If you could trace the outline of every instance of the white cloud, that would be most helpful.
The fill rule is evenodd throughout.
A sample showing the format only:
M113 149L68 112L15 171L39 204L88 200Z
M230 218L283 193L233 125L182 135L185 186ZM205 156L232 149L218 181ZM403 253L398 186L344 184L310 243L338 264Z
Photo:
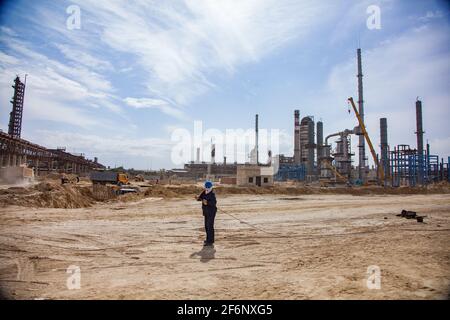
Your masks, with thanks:
M112 95L115 89L107 78L98 72L116 70L121 73L135 73L144 78L138 95L160 99L168 103L155 106L146 101L146 108L156 108L167 114L179 119L184 118L182 107L189 104L193 99L215 87L213 78L222 73L231 74L244 63L256 62L296 39L303 39L315 25L325 22L330 11L322 7L333 8L331 4L321 5L311 0L300 2L293 0L279 1L275 0L217 1L197 1L183 0L166 3L162 2L151 3L147 1L123 2L114 2L103 0L73 1L79 4L82 13L81 30L71 31L65 28L65 15L55 15L55 11L65 9L58 4L37 7L35 14L26 16L39 31L54 39L53 45L69 60L69 64L63 64L40 53L27 44L14 40L12 35L1 40L16 52L40 67L34 75L43 91L49 90L49 96L57 98L64 96L71 100L85 100L87 105L97 108L102 106L122 115L122 110ZM110 59L115 56L121 56L120 63L116 66ZM54 92L69 92L65 95Z
M15 65L19 63L19 60L16 58L10 55L4 53L0 51L0 63L3 65Z
M147 88L153 96L171 100L177 105L185 105L193 98L214 87L211 79L217 71L231 73L239 66L245 63L257 61L296 38L302 38L316 25L324 22L327 11L315 1L296 1L290 0L281 2L273 0L221 1L183 1L150 3L146 1L126 2L116 2L93 0L78 1L83 12L87 11L92 18L86 23L98 26L101 34L101 40L112 49L133 55L148 74Z
M33 50L32 45L15 37L6 37L2 35L0 40L8 46L14 56L11 60L10 55L0 52L1 66L0 85L9 87L14 76L18 74L23 78L27 73L26 105L31 111L29 115L36 119L61 122L84 127L97 125L100 121L94 121L92 117L88 117L86 107L102 107L122 116L122 109L117 103L117 99L113 94L114 90L110 82L101 75L88 69L84 66L79 65L69 66ZM2 95L2 99L9 99L11 92L7 91ZM32 112L36 109L40 109L40 112Z
M17 34L17 33L13 31L13 30L9 28L4 26L0 26L0 33L3 34L10 36L16 36Z
M77 50L72 47L67 46L69 45L56 44L55 46L63 53L66 58L72 61L77 64L81 64L89 68L96 70L112 70L113 68L110 62L102 59L99 59L83 51Z
M174 143L167 139L151 138L139 138L135 139L119 135L105 137L100 135L92 134L73 133L65 131L47 130L37 130L36 137L36 141L45 141L45 145L52 146L65 146L69 152L83 150L83 152L89 156L93 155L98 156L103 162L106 158L110 160L124 155L131 158L136 157L146 158L151 157L157 159L170 159L170 154L171 148Z
M166 114L180 119L186 118L185 117L184 113L180 110L171 106L169 103L160 99L142 98L136 98L128 97L123 100L126 104L137 109L157 109Z
M444 15L442 11L438 10L434 11L426 11L428 12L424 15L418 18L418 20L423 21L421 22L426 22L435 19L442 18Z

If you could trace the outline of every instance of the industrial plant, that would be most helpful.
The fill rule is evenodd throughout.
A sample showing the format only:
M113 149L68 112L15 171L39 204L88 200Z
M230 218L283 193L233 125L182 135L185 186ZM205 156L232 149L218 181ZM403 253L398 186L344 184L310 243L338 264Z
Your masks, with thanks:
M164 315L182 318L246 317L259 310L261 318L278 317L287 305L300 309L290 300L450 300L450 129L445 126L449 112L450 39L448 6L432 1L411 5L409 1L381 1L379 7L358 1L231 1L31 1L15 0L0 6L0 181L0 300L119 300L177 300L164 306ZM206 309L208 313L191 313L197 303ZM375 23L376 14L383 14L382 25ZM235 313L220 314L224 306Z
M206 162L200 160L200 147L196 151L196 160L185 164L183 169L172 169L159 172L138 172L148 177L154 177L162 181L179 179L193 181L209 179L225 185L230 184L241 186L271 186L275 182L294 181L312 184L316 182L323 186L348 185L379 185L387 187L420 186L444 180L450 181L449 163L450 157L444 163L444 158L431 154L429 144L424 148L422 112L422 102L418 99L415 104L417 144L415 148L405 144L390 146L388 138L388 118L379 118L379 127L380 145L376 150L364 125L364 109L362 64L361 49L357 49L357 86L358 92L357 107L352 97L347 100L358 122L358 126L331 133L324 133L325 124L321 121L315 123L313 115L300 116L300 110L294 110L294 153L291 157L283 154L273 155L269 150L269 162L264 164L259 162L258 135L259 114L255 115L255 145L248 157L249 161L244 163L228 163L225 156L222 162L216 162L216 146L212 143L210 161ZM83 154L67 153L64 147L50 149L21 139L22 121L26 79L23 83L17 75L14 81L14 91L8 133L0 132L0 167L2 167L3 176L7 175L7 167L18 167L33 168L33 173L37 176L54 172L88 176L91 171L105 170L105 166L99 163L97 159L91 160L85 158ZM352 138L358 141L358 150L352 150ZM369 166L369 156L375 165ZM358 163L353 159L358 153ZM366 145L370 148L368 153Z
M247 163L226 163L226 157L222 163L216 163L214 154L216 146L212 146L211 162L200 162L200 150L197 148L197 159L185 165L183 170L171 170L166 173L184 178L199 179L209 178L225 184L236 184L242 186L254 185L259 186L273 185L274 182L293 181L308 183L318 182L321 186L344 185L379 185L387 187L413 186L421 186L445 180L450 181L449 163L450 157L440 159L438 155L430 154L430 144L424 150L422 116L422 102L417 100L415 106L417 125L417 144L415 148L405 144L390 146L388 138L388 118L379 118L379 131L380 143L379 148L375 148L365 127L362 62L361 49L357 49L357 82L358 94L356 107L353 98L349 98L348 103L358 122L358 126L340 131L324 135L324 124L321 120L315 123L313 115L300 116L300 110L294 110L294 152L293 156L274 155L268 164L261 164L258 160L258 113L255 117L255 146ZM352 138L358 141L358 150L352 150ZM369 166L369 157L375 165ZM353 159L358 153L358 163ZM414 112L413 105L410 112Z

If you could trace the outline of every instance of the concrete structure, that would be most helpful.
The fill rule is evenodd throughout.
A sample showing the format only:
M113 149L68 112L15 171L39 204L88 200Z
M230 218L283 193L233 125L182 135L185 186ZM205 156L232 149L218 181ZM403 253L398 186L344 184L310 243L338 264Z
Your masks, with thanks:
M32 181L34 177L34 173L33 169L29 168L24 165L20 166L0 167L0 182L4 182L9 184L14 183L19 183L30 182Z
M301 159L301 163L305 165L307 170L307 175L312 176L315 174L314 157L316 145L314 139L314 121L311 116L307 116L302 119L300 125L300 137Z
M0 132L0 167L17 166L24 165L35 168L35 174L38 175L50 172L71 173L79 175L85 175L93 169L102 169L104 166L94 161L87 159L82 155L74 155L65 151L65 149L48 149L42 146L35 144L23 139L14 138L5 133Z
M273 185L273 167L269 167L254 165L237 165L237 174L236 178L238 186L269 186Z
M197 164L197 163L192 162L184 165L185 174L182 176L189 177L195 179L204 179L206 174L216 177L220 178L226 176L235 176L237 172L237 164L230 164L226 163L222 164L218 163L213 164L201 163Z
M220 178L220 184L224 184L235 185L237 184L237 180L236 177L224 177Z

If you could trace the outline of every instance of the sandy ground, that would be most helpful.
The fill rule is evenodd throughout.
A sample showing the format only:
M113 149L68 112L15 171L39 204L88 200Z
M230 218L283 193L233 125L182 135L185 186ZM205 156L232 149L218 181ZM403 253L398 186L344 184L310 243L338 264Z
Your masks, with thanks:
M219 197L219 205L223 210L262 229L258 230L233 219L222 211L218 213L216 224L216 243L214 248L203 249L203 223L198 202L191 199L175 199L147 198L136 202L103 204L81 209L35 209L11 206L0 209L0 284L3 297L15 299L308 299L448 299L450 284L450 195L432 195L376 196L324 195L287 196L279 195L236 195ZM381 289L367 289L367 267L377 265L381 272ZM80 268L81 288L69 290L67 286L67 268L74 265ZM426 217L424 224L394 216L403 209L413 210Z

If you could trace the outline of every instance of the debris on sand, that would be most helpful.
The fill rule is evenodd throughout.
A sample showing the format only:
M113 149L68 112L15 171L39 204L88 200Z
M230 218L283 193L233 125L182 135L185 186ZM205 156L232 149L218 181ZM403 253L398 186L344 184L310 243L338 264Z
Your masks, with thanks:
M403 217L407 219L416 219L418 223L423 223L423 218L427 217L425 216L418 216L416 212L412 211L402 210L401 213L396 215L396 216L401 217Z
M411 219L416 217L417 213L412 211L402 210L400 214L397 215L397 216L406 218L407 219Z

